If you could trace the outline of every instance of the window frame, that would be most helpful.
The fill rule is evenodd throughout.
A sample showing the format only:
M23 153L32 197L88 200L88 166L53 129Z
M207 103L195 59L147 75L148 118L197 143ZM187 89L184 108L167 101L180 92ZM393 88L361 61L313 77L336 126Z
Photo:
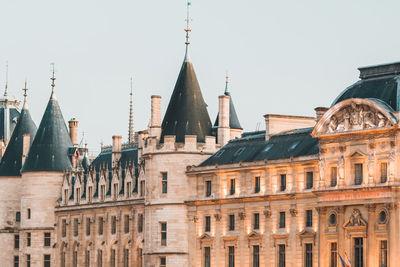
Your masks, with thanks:
M162 190L161 194L167 194L168 192L168 172L161 172L161 179L162 187L161 185Z
M287 187L287 176L284 172L284 174L280 174L280 192L282 192L286 191Z
M260 193L261 189L261 177L259 176L255 176L254 179L254 193Z
M160 222L160 245L163 246L167 246L167 222Z

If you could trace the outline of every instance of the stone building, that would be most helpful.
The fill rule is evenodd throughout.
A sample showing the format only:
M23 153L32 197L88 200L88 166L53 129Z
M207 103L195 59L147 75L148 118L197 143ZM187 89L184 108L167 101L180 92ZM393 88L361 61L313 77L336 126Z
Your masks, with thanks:
M213 126L189 54L189 28L187 28L186 53L166 112L162 117L160 96L152 96L150 120L148 128L134 133L131 92L128 143L122 143L122 136L113 135L111 147L104 147L95 159L89 160L87 147L78 143L78 120L72 119L66 124L55 94L55 78L53 73L51 95L38 129L30 117L26 97L22 108L13 120L0 116L0 125L8 125L14 120L15 128L9 127L11 137L4 143L5 151L0 163L0 257L2 266L97 266L150 267L183 266L203 267L217 266L336 267L340 265L339 256L354 266L396 266L397 255L400 251L399 176L400 151L399 122L400 99L399 95L400 63L396 63L360 68L360 80L343 91L328 108L315 107L316 117L293 116L270 114L265 115L265 131L243 132L226 80L225 93L218 98L219 111Z

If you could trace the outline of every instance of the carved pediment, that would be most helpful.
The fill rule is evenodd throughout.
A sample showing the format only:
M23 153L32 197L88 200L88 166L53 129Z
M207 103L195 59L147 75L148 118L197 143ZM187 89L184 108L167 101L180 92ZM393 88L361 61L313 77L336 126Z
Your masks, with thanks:
M319 121L314 128L312 135L317 136L326 134L339 133L343 132L364 130L388 127L392 126L397 123L397 120L391 111L393 111L389 106L381 101L368 99L347 99L347 100L340 102L328 110Z
M204 241L212 241L213 239L214 238L209 235L205 233L202 235L201 235L199 239L203 242Z
M248 239L250 240L259 239L263 238L261 237L263 236L258 233L254 231L250 232L248 235Z
M349 219L344 223L343 227L346 228L365 228L367 227L367 223L366 220L364 220L360 211L361 210L355 209L353 209L352 213Z

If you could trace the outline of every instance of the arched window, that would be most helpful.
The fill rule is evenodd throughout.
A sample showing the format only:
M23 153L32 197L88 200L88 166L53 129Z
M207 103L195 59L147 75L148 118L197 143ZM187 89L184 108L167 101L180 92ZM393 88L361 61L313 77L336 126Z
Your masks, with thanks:
M27 210L27 219L31 219L31 210L29 207Z

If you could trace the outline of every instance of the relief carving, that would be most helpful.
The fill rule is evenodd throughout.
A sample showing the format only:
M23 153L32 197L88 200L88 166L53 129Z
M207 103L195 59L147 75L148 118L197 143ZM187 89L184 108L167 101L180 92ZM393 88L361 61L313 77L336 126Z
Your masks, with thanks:
M349 131L354 130L358 130L374 128L383 127L387 126L391 124L389 120L380 112L372 109L367 105L363 104L357 104L353 102L351 105L338 112L330 118L327 124L327 132L329 133Z
M352 213L349 219L345 222L344 227L366 227L367 225L367 223L362 217L360 210L357 209L353 209Z

